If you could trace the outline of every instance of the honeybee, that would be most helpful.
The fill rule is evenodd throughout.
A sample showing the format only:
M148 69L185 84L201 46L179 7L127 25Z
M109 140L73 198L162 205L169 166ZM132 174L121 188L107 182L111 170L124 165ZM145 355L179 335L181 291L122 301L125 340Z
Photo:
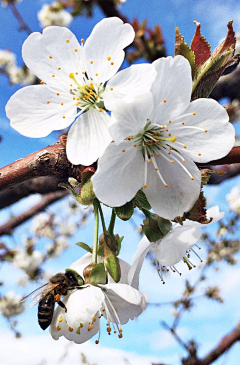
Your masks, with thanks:
M67 313L67 309L64 303L60 300L62 295L67 295L69 290L78 289L85 289L81 287L84 282L79 274L73 270L67 269L65 273L58 273L53 276L50 281L37 289L22 299L22 302L32 295L33 299L30 306L35 306L38 302L38 322L41 328L44 330L48 328L52 321L54 310L55 305L56 301Z

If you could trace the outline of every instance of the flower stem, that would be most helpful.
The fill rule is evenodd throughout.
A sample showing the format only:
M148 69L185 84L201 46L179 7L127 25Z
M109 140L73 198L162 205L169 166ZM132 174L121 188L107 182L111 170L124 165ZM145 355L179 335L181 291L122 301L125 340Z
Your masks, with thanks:
M97 199L96 198L93 204L94 206L94 215L95 221L94 236L94 240L92 252L92 263L98 264L97 263L97 257L98 239L99 221L99 216L98 212L99 208L99 203Z
M102 223L103 230L104 234L106 231L106 227L104 217L100 203L97 199L96 199L98 206L98 208L100 215Z
M112 236L114 233L114 229L116 217L116 212L115 214L114 209L112 209L112 213L111 218L108 229L108 231Z

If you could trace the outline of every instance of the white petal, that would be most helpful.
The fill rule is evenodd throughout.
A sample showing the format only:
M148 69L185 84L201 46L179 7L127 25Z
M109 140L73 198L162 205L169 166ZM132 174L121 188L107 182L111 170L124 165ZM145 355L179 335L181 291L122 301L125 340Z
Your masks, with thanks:
M117 107L113 110L111 115L112 123L110 127L109 126L110 133L116 145L120 143L126 138L130 136L134 136L143 131L145 125L153 107L153 102L151 93L147 93L136 98L130 103L126 103L126 101L119 101Z
M133 41L135 35L132 26L129 24L124 24L118 17L111 17L113 18L102 19L94 28L91 34L87 40L84 47L85 59L85 64L88 76L93 78L97 72L99 81L105 82L111 78L117 71L120 67L123 61L125 53L124 53L123 49ZM111 57L110 61L107 57Z
M57 89L62 85L68 89L72 81L69 77L69 74L77 72L80 74L84 70L82 65L82 49L75 36L68 28L53 26L44 29L42 34L37 32L32 33L23 44L22 50L22 54L24 61L31 71L41 80ZM53 78L52 75L56 75Z
M133 98L139 95L144 94L149 91L156 76L156 71L154 67L150 64L139 64L137 65L133 65L117 73L107 84L105 91L103 95L105 107L110 110L121 100L124 99L129 102L133 100ZM151 106L146 105L148 109Z
M135 289L129 285L123 284L108 284L104 286L107 290L106 294L113 306L116 311L119 318L121 324L126 324L131 318L133 321L134 317L139 316L146 307L146 302L145 298L142 293ZM105 303L108 303L107 299Z
M82 164L87 166L90 165L98 159L104 152L107 147L111 142L112 139L109 133L108 129L108 125L110 120L110 116L104 111L100 112L95 109L90 109L89 111L80 115L71 128L68 135L66 151L67 151L67 156L70 162L75 165Z
M94 336L99 330L99 320L97 315L96 318L96 322L94 322L94 326L92 330L88 332L88 325L83 326L80 330L80 335L78 332L77 334L78 328L71 328L67 322L66 323L66 319L65 310L59 306L58 307L55 311L50 327L50 332L52 336L55 340L59 340L59 337L63 336L70 341L80 344L85 342Z
M158 166L159 171L168 187L166 187L158 175L152 163L148 165L148 173L147 186L144 190L148 200L154 210L158 215L167 219L173 219L177 216L182 216L184 212L188 212L192 207L198 198L200 193L201 177L199 170L193 162L189 159L185 158L185 163L177 163L178 159L172 154L170 159L168 154L163 149L161 151L160 157L156 157L156 161ZM193 181L184 168L187 170L194 179ZM170 160L165 160L164 156L169 159ZM171 164L171 160L176 162L172 163Z
M182 56L177 56L173 58L171 57L157 59L153 64L157 71L157 75L152 87L151 90L154 100L154 113L150 120L155 123L165 124L169 120L175 116L177 116L185 110L189 104L191 99L192 84L191 69L189 62Z
M86 253L84 256L77 260L73 263L70 266L70 268L78 272L82 277L83 279L83 272L86 266L87 266L91 263L91 259L92 257L91 253Z
M25 87L19 90L11 97L6 106L6 113L11 122L12 127L24 136L37 138L46 136L54 130L60 130L69 126L73 121L77 113L77 109L74 102L70 96L68 96L63 92L58 96L55 91L45 85L34 85Z
M85 325L91 323L93 318L100 308L104 299L104 295L100 289L91 285L89 285L81 289L76 291L70 295L67 304L67 311L66 316L67 322L70 327L77 328L81 323Z
M177 136L177 141L187 146L188 155L193 161L200 162L206 162L224 157L233 147L235 140L235 133L233 125L229 121L228 115L225 109L217 102L211 99L199 99L192 102L184 112L184 114L189 114L188 116L180 118L174 122L174 119L168 127L169 130L172 134Z
M94 191L98 199L105 204L112 207L121 206L132 199L140 188L143 186L144 176L144 162L141 150L133 147L132 142L128 141L124 141L118 147L113 143L109 146L102 157L98 160L98 168L95 174L93 175L92 180Z
M137 289L138 289L139 283L139 276L142 265L145 258L152 244L151 243L147 238L145 235L141 240L134 255L133 259L133 263L129 272L128 277L128 284Z
M178 226L171 231L173 232L168 233L163 239L156 242L156 244L152 245L152 250L154 251L156 258L161 265L166 266L170 266L174 265L178 262L185 256L186 250L190 248L197 242L201 235L200 231L196 228L188 226Z

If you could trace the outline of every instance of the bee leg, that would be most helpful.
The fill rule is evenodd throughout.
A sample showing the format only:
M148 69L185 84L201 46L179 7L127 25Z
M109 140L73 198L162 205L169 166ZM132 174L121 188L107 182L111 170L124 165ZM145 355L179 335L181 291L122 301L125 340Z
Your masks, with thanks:
M65 314L67 312L67 308L63 302L61 301L58 302L58 303L61 307L65 309Z

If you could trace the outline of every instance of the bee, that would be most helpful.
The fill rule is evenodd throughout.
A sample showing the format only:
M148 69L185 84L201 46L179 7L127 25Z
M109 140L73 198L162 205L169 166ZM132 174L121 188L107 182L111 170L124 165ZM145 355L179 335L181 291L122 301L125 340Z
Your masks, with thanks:
M57 273L51 278L49 282L38 288L28 295L21 300L23 301L32 295L33 299L30 306L35 306L38 302L38 322L40 326L43 330L47 329L51 323L53 318L55 303L57 302L67 313L67 309L64 303L60 300L62 295L67 295L69 290L78 289L84 289L84 287L80 287L84 284L82 277L75 271L71 269L67 269L65 273Z

